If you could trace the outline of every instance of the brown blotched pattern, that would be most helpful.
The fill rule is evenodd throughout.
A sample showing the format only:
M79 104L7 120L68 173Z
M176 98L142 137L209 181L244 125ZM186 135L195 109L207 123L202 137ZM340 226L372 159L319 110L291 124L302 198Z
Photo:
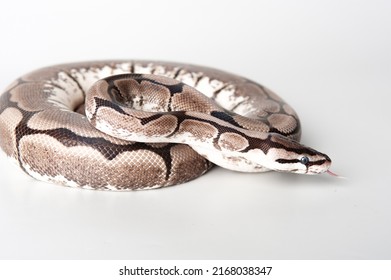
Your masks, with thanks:
M127 190L162 187L182 183L200 176L212 167L211 163L186 145L171 143L153 143L154 139L160 141L165 137L172 142L183 143L188 139L199 144L207 143L218 150L245 152L253 148L255 144L267 137L261 133L273 132L299 140L300 134L300 125L298 117L292 108L267 88L242 77L206 67L164 62L132 61L103 61L60 65L44 68L23 76L10 85L0 97L0 148L10 157L16 160L24 171L35 178L74 187L108 190ZM100 131L105 129L122 139L116 138ZM136 139L152 143L135 143ZM87 113L82 115L85 101ZM139 75L128 75L135 72Z

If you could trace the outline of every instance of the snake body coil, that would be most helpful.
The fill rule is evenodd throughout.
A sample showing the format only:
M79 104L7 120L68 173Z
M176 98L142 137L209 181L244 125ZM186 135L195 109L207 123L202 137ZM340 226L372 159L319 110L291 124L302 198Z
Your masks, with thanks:
M331 163L328 156L298 143L301 131L298 117L294 110L279 97L268 89L245 78L210 68L175 63L142 61L111 61L107 62L91 62L60 65L44 68L23 76L10 85L0 97L0 146L7 156L15 160L24 171L36 179L77 187L112 190L123 190L160 187L182 183L200 176L212 167L212 162L226 168L239 171L256 172L271 170L313 174L327 171Z

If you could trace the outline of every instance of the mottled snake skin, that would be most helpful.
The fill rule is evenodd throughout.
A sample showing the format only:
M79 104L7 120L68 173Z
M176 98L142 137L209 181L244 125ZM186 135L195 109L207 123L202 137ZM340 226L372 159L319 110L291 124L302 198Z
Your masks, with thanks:
M301 131L298 116L292 108L269 89L245 78L210 68L175 63L144 61L104 61L67 64L44 68L22 76L9 86L0 97L0 146L7 156L15 160L24 171L36 179L77 187L107 190L125 190L154 188L179 184L200 176L213 166L212 162L229 169L250 172L273 170L312 174L328 171L331 161L327 156L298 143Z

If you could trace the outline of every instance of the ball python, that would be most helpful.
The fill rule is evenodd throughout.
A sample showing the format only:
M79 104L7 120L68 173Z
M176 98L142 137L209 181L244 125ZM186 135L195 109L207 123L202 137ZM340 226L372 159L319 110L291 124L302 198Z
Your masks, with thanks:
M299 143L301 132L300 122L295 110L268 88L246 78L211 68L177 63L152 61L98 61L57 65L36 70L19 78L8 87L0 97L0 146L7 156L12 159L29 175L39 180L75 187L104 190L128 190L156 188L184 183L203 174L215 164L228 169L245 172L262 172L271 170L307 174L316 174L328 171L331 161L328 156Z

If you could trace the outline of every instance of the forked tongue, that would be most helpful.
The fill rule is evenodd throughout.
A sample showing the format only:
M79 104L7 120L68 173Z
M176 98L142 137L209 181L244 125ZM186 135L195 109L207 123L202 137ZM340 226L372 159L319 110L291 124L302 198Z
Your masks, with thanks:
M339 175L329 170L326 171L327 173L328 174L335 177L339 178L343 178L344 180L345 177Z

